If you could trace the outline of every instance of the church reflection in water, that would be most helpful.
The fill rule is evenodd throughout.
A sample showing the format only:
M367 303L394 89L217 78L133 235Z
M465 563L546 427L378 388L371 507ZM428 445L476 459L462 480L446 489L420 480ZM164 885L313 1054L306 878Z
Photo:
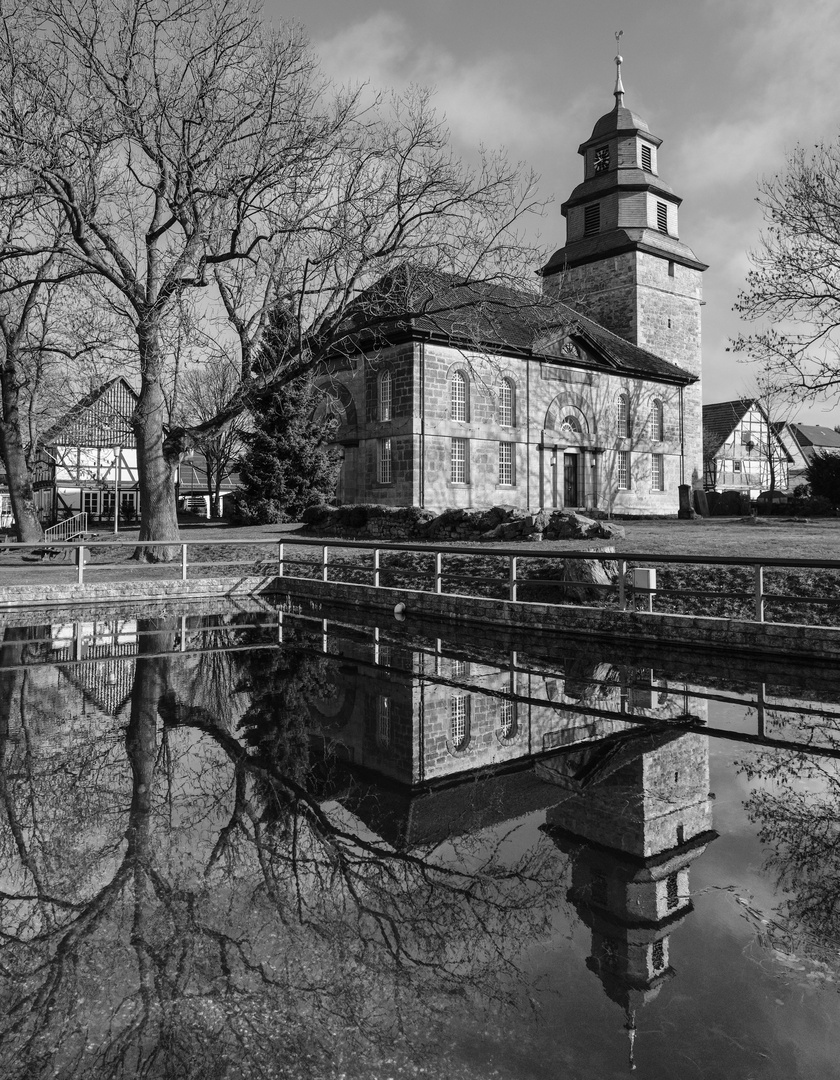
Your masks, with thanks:
M430 651L411 651L374 642L372 664L363 645L349 653L335 678L333 699L311 707L316 726L335 754L392 784L359 787L345 798L367 825L389 841L406 847L434 842L544 810L544 831L569 858L571 881L567 897L592 935L588 968L598 977L606 994L624 1010L633 1066L637 1010L656 997L662 985L676 974L670 951L670 935L692 912L689 868L713 839L708 736L680 728L680 724L705 720L708 704L651 672L572 658L550 670L523 670L512 655L509 668L500 668Z

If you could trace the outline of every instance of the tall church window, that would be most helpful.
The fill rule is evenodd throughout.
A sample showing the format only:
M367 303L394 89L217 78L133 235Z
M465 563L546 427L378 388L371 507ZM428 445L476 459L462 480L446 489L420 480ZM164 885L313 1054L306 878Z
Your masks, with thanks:
M468 391L466 375L460 371L455 371L452 376L450 387L450 404L451 420L456 421L466 421L468 417Z
M451 458L450 479L452 483L465 484L468 482L468 463L467 452L468 440L461 438L453 438L451 441Z
M664 437L664 410L662 400L656 399L652 402L651 415L651 439L654 441L663 441Z
M517 734L517 724L516 703L509 700L503 700L500 704L500 708L499 719L500 723L499 734L502 739L511 739Z
M465 749L469 741L469 695L459 695L450 698L450 740L454 749L459 750Z
M652 172L652 149L650 145L642 144L641 149L641 157L642 169L648 172Z
M627 394L623 393L619 395L617 413L617 436L620 438L626 438L630 436L630 426L629 399Z
M659 201L657 204L657 227L659 231L666 233L668 232L668 212L666 203Z
M392 481L392 442L391 438L378 439L378 482L381 484L390 484Z
M630 451L619 451L617 454L617 480L619 489L630 490Z
M387 748L391 742L391 701L389 696L379 695L377 699L377 723L376 740L379 745Z
M499 387L498 400L498 410L499 424L502 426L515 426L515 392L513 384L510 379L503 379Z
M498 481L499 485L513 486L514 480L513 444L503 442L499 444L499 454Z
M392 375L390 370L385 370L379 375L378 392L378 419L382 421L392 420Z
M655 491L664 491L664 456L661 454L651 454L651 488Z
M584 212L584 236L591 235L599 232L600 228L600 203L594 203L585 207Z

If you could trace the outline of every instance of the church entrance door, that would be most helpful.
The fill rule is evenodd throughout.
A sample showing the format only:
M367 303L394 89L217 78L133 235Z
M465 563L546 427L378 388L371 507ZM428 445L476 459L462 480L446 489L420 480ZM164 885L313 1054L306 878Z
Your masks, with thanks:
M565 453L564 458L564 496L563 503L565 507L579 507L579 455L575 453Z

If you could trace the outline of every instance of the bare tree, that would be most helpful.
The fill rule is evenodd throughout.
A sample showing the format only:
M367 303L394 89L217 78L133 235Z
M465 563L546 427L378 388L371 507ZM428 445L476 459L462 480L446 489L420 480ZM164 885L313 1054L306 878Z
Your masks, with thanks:
M759 325L759 329L734 339L733 348L760 362L774 383L806 400L840 392L840 219L836 210L840 202L840 136L809 151L800 146L790 154L785 171L760 182L757 200L764 213L765 227L758 248L751 253L752 267L734 308L742 317Z
M408 261L424 270L428 284L442 271L466 286L518 282L535 260L515 230L520 218L535 208L532 178L500 156L487 155L475 170L465 169L449 150L446 131L421 90L399 99L362 104L360 92L332 96L318 78L301 32L294 27L267 28L249 0L37 0L35 14L6 5L0 55L0 160L32 194L54 199L67 223L66 249L86 272L100 277L134 341L139 400L133 422L138 447L142 539L177 539L172 467L188 444L241 411L254 378L254 360L269 309L280 304L289 311L288 339L272 370L260 372L257 388L264 392L346 349L359 327L347 313L382 319L385 294L370 287ZM175 306L191 293L200 294L208 320L223 320L239 351L242 388L215 418L165 431L165 325ZM481 308L538 303L538 298L484 292ZM400 293L401 303L429 308L434 289ZM477 300L462 291L456 303L466 321Z

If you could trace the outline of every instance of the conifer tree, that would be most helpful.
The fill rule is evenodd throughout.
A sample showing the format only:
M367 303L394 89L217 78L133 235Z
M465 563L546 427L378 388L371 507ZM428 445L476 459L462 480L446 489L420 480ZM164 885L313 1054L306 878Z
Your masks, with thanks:
M330 444L335 428L335 421L315 414L321 395L311 376L305 375L283 385L273 395L255 398L250 407L254 430L245 436L246 449L238 464L242 490L237 501L238 516L244 520L259 523L298 520L307 507L324 503L334 494L340 463L339 452Z

